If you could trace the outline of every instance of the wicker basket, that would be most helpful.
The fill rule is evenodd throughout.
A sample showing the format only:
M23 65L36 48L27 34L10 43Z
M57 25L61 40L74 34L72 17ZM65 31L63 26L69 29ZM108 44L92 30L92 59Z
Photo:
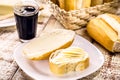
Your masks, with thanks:
M51 6L53 10L53 14L57 19L59 22L63 24L65 28L73 30L77 30L81 28L86 26L87 22L91 19L94 18L99 15L105 13L111 13L116 14L117 11L120 3L120 0L114 0L114 1L109 3L105 3L102 5L98 5L93 7L80 9L79 10L65 11L65 10L60 8L55 4L50 1L49 2L49 3Z

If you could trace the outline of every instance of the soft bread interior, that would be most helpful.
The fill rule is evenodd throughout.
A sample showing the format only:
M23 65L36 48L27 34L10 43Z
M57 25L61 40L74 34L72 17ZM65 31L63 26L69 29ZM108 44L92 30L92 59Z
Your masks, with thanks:
M49 58L50 54L54 51L58 49L63 48L69 47L72 43L74 39L75 33L74 31L61 29L56 29L49 32L46 32L41 34L40 37L37 38L31 41L27 44L25 46L23 49L23 52L26 57L33 60L39 60Z

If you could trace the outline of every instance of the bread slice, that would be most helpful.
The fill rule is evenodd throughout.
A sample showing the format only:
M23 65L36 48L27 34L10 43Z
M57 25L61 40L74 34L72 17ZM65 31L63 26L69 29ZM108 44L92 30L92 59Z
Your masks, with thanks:
M96 40L96 41L102 45L108 50L112 52L120 52L120 17L116 15L110 14L104 14L100 15L96 18L90 21L87 26L87 30L90 36Z
M42 33L39 38L34 39L28 43L27 43L23 49L23 52L25 56L29 59L36 60L40 60L49 58L50 54L56 50L59 49L69 47L72 43L74 39L75 33L74 31L62 29L57 29L53 30L49 32Z
M78 47L69 47L69 48L58 50L51 54L50 58L49 59L50 68L51 72L53 72L55 75L60 76L70 73L84 70L85 69L89 66L89 57L87 53L88 52L86 52L82 49Z

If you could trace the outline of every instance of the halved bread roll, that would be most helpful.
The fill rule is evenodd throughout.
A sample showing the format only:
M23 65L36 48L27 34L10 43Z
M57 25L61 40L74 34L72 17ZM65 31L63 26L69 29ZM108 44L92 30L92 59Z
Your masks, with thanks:
M94 39L99 43L102 45L108 50L112 52L120 52L120 17L116 15L110 14L104 14L97 17L98 18L93 19L89 22L87 26L87 30L90 36Z
M51 54L50 58L49 59L50 68L51 72L53 72L55 75L60 76L70 73L84 70L85 69L89 66L89 57L87 53L88 52L86 52L82 49L78 47L69 47L69 48L58 50Z
M23 49L23 52L25 56L29 59L36 60L48 59L51 53L58 49L69 47L72 43L74 39L75 33L74 31L62 29L57 29L53 30L49 32L42 33L39 38L34 39L28 43L27 43Z

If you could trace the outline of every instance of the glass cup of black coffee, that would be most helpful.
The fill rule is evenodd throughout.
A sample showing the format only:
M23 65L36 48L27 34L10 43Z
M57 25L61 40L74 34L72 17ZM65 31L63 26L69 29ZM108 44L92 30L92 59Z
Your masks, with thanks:
M27 42L32 39L35 38L37 29L37 23L38 19L39 7L37 3L33 1L23 1L16 3L14 7L14 13L16 24L18 35L21 42Z

